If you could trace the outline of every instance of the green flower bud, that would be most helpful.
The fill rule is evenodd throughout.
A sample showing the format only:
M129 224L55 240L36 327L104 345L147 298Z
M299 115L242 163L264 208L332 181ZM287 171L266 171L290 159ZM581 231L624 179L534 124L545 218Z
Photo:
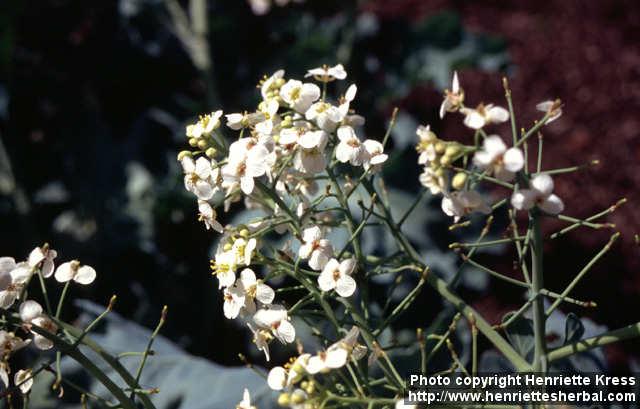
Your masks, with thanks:
M446 148L445 152L445 156L450 156L452 157L456 155L460 152L460 149L458 145L450 145Z
M442 156L442 157L440 160L440 164L444 166L450 165L452 163L452 159L454 159L450 156L444 155L446 156Z
M217 152L217 151L215 148L211 147L205 151L205 155L210 158L214 158Z
M295 393L290 396L290 400L291 404L300 404L304 402L305 400L305 398L302 393Z
M436 153L441 154L442 154L445 152L446 148L446 144L443 142L437 142L435 145L435 147Z
M193 147L196 147L198 144L198 139L196 138L190 138L188 141L189 145Z
M200 139L197 144L197 146L200 150L204 150L206 149L208 145L206 141L204 139Z

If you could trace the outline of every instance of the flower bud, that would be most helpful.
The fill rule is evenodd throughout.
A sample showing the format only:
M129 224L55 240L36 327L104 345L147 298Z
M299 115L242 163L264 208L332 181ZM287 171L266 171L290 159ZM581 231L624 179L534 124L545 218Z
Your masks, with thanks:
M231 243L227 243L223 246L223 250L226 251L230 251L232 249L232 245Z
M444 166L450 165L452 162L453 157L446 155L444 155L440 160L440 164Z
M459 172L453 177L452 182L452 187L455 189L459 190L463 188L467 179L467 175L463 172Z
M184 150L178 153L180 154L177 155L177 159L179 162L183 160L186 157L191 157L192 155L192 153L190 151Z
M291 404L300 404L304 402L305 401L305 397L303 393L294 393L290 396L290 400Z
M289 406L291 399L290 400L290 395L287 393L283 393L278 396L277 404L284 407Z
M446 148L446 144L442 142L437 142L435 145L435 147L436 153L441 154L442 154L445 152Z
M215 148L211 147L207 149L206 148L205 154L207 157L212 158L216 156L217 151Z
M244 238L246 239L250 234L249 230L245 228L244 228L240 230L239 235Z
M309 384L303 389L308 393L306 394L312 395L315 391L315 383L313 382L309 382Z
M193 138L190 138L188 142L190 146L195 147L198 145L198 140L199 139L191 137Z
M449 145L446 149L444 154L446 155L444 156L450 156L452 157L456 155L460 152L460 149L458 145Z
M204 139L200 139L197 144L198 148L201 150L205 150L207 147L207 143Z

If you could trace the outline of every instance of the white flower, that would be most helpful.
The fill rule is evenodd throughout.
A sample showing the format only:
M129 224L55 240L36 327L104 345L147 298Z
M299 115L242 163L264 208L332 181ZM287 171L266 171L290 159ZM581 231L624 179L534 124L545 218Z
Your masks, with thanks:
M294 161L294 165L297 170L310 174L316 174L322 172L326 165L326 160L324 154L324 150L328 141L328 135L325 131L319 131L307 132L300 136L298 140L298 144L300 148L297 152Z
M258 143L254 138L242 138L231 144L229 151L228 163L222 167L222 174L223 180L227 183L234 184L239 182L241 190L248 195L252 193L255 186L254 178L260 177L267 172L269 161L269 151L262 143Z
M384 149L383 144L375 140L367 139L363 143L367 155L364 164L364 168L373 172L377 172L381 167L383 163L387 161L388 155L384 153Z
M452 82L452 86L451 90L445 89L444 93L445 97L440 107L439 112L440 118L443 118L446 112L454 112L458 110L464 100L464 92L461 88L459 84L458 73L454 71Z
M186 134L188 137L199 138L204 135L204 136L208 136L216 129L220 126L220 118L223 113L222 109L209 114L201 116L196 124L186 126Z
M243 394L243 398L240 403L236 405L236 409L256 409L256 407L252 405L251 404L249 391L245 388Z
M332 369L337 369L343 367L347 362L349 353L345 348L340 345L334 344L325 351L321 351L317 355L310 357L306 368L310 374L314 374L328 371Z
M85 285L91 284L96 279L96 271L91 266L85 265L81 265L79 261L75 260L61 264L55 271L55 278L58 282L63 283L72 280L80 284Z
M509 118L509 112L504 108L490 104L486 105L480 104L475 109L467 108L463 108L459 111L465 115L464 124L473 129L480 129L489 124L506 122Z
M236 264L241 265L250 265L252 256L257 246L257 240L254 238L247 240L241 237L234 240L232 247L232 251L236 254L237 259Z
M41 305L35 301L31 300L27 300L20 305L19 313L21 319L26 325L32 333L35 346L39 349L46 350L53 348L54 343L46 337L38 333L31 329L33 325L41 328L54 335L58 330L58 326L48 317L44 314Z
M34 268L41 264L41 273L43 277L47 278L51 276L54 270L54 260L57 256L57 252L49 247L46 243L44 246L34 248L29 255L28 259L28 263L30 267Z
M216 192L217 188L215 182L217 178L218 170L212 167L212 161L204 157L200 157L194 162L193 158L187 156L182 159L181 163L185 174L184 179L184 183L186 190L195 194L199 199L206 200L210 199Z
M305 113L314 102L319 98L321 93L320 89L317 85L310 83L303 83L297 80L290 80L284 84L280 90L280 96L284 102L285 102L296 111L300 113Z
M263 305L268 305L272 303L275 297L275 292L271 287L263 283L262 280L257 280L253 270L246 268L240 274L239 283L244 295L244 307L250 314L256 310L256 306L255 299Z
M226 318L231 319L235 319L239 315L240 311L245 305L245 294L242 288L235 286L228 287L223 290L223 299L224 297L223 311Z
M347 350L352 358L358 360L362 358L366 355L367 349L366 347L358 343L358 339L360 332L358 326L353 326L344 338L343 338L333 345L339 345L343 348Z
M20 390L22 394L28 394L32 387L34 382L33 377L32 371L30 369L22 370L17 371L14 377L14 383Z
M6 309L10 307L20 296L24 287L30 279L33 273L33 269L25 262L16 263L12 258L4 257L0 263L0 308Z
M215 260L212 260L211 267L219 282L219 288L228 287L232 286L236 279L235 271L237 267L237 256L235 252L231 250L218 253L215 256Z
M342 64L338 64L332 67L329 67L326 65L316 68L308 70L304 77L313 76L317 80L323 82L328 82L333 81L336 79L342 80L346 78L347 74Z
M475 153L473 160L474 164L483 170L488 168L489 174L493 173L498 179L506 181L513 180L515 173L521 170L524 165L524 158L521 150L514 147L508 149L502 139L497 134L486 137L483 143L483 148Z
M245 128L254 126L259 123L265 120L265 115L261 112L250 113L244 112L246 113L234 113L225 115L227 122L227 126L233 130L239 130Z
M267 382L270 388L274 390L281 390L299 381L304 374L308 372L307 367L311 355L307 353L300 355L287 369L277 366L270 370L267 378Z
M545 124L548 124L560 117L562 114L562 108L560 100L553 101L549 100L540 103L536 105L536 109L540 111L544 112L549 115L549 117Z
M475 211L485 214L491 213L491 208L477 191L458 191L444 195L441 206L444 213L453 217L456 223L460 218L469 214Z
M262 114L265 120L258 122L255 126L256 131L261 134L270 135L275 127L280 121L280 117L276 115L279 108L279 102L275 99L271 99L266 101L261 102L259 106L259 110Z
M333 248L329 240L323 238L322 230L317 226L306 228L303 232L303 245L300 246L299 251L299 256L303 259L308 259L308 263L311 268L317 271L319 271L323 269L333 254Z
M329 291L335 289L338 294L342 297L349 297L356 291L356 282L351 276L352 273L356 265L356 261L352 258L344 260L341 262L333 258L327 262L318 278L318 282L319 286L322 291Z
M199 212L198 219L204 223L207 230L212 229L220 233L222 233L224 230L223 226L216 220L217 216L216 212L210 204L206 201L199 199L198 202L198 208Z
M262 81L261 86L261 94L263 99L266 100L273 98L277 96L277 91L284 82L283 75L284 77L284 70L278 70L269 77Z
M267 308L260 309L253 315L253 320L259 327L270 330L275 337L284 344L291 343L295 340L295 327L290 323L287 311L282 305L272 305Z
M422 125L417 128L416 133L419 138L419 141L416 147L416 149L420 155L418 159L418 164L425 165L436 159L437 154L435 149L435 145L438 141L436 134L430 130L430 125L422 126Z
M363 145L355 133L354 129L349 126L340 126L337 131L337 135L340 141L336 148L335 154L338 161L345 163L349 162L352 166L358 166L362 165L366 158L366 151Z
M436 195L444 191L445 185L445 181L443 177L438 175L438 173L429 167L425 167L422 174L418 177L421 184L430 190L431 194Z
M256 346L258 350L263 351L267 363L270 359L269 346L269 342L272 338L270 332L260 328L256 328L249 323L247 325L251 331L253 335L253 341Z
M28 340L26 341L17 336L12 332L8 332L4 330L0 330L0 350L2 354L2 359L0 359L0 380L7 388L9 385L9 375L10 369L7 362L10 355L14 352L29 344Z
M546 213L553 214L558 214L564 210L564 203L557 195L553 194L554 184L552 178L546 174L539 174L530 181L530 189L522 189L516 192L512 195L511 202L514 207L519 210L528 210L535 206L537 206Z
M344 109L339 108L326 102L319 101L313 104L305 113L305 118L310 121L315 121L318 127L323 130L330 133L334 132L345 117Z

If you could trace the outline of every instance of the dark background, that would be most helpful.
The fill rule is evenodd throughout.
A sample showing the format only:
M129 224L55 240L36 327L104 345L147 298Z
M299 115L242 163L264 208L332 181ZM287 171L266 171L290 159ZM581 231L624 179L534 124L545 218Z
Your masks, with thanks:
M155 325L161 306L169 304L170 318L163 332L191 352L225 364L237 364L238 344L246 342L248 334L223 318L216 282L209 275L208 260L215 237L195 220L195 200L184 191L175 154L185 146L184 126L198 114L221 108L236 113L256 103L255 85L260 77L282 67L295 77L320 64L342 62L360 90L355 108L367 118L367 134L380 138L393 106L399 106L403 115L392 141L397 149L384 174L392 186L415 195L419 170L412 145L416 123L431 123L444 140L465 136L456 116L436 119L441 91L457 68L469 101L503 103L501 76L509 76L520 123L528 127L536 116L535 104L546 99L560 97L565 105L563 117L545 129L545 167L580 165L597 157L602 165L581 173L556 178L557 191L567 204L567 214L586 218L625 197L630 201L607 219L616 224L623 237L573 293L577 298L597 301L599 309L575 311L613 329L639 320L640 302L639 248L633 236L640 231L638 210L640 173L640 7L636 1L369 1L311 1L282 8L275 7L265 16L255 16L243 0L210 1L207 17L212 65L205 73L195 67L183 43L174 34L172 18L162 0L81 1L45 0L37 1L5 1L0 4L0 253L25 258L32 246L47 241L61 253L60 260L77 258L97 269L99 278L91 288L74 288L74 295L106 303L113 292L119 296L117 312L149 327ZM546 286L558 292L607 240L612 231L580 230L550 244L546 249ZM486 287L462 290L466 298L493 322L522 301L502 285L491 283ZM624 367L640 350L637 340L606 349L612 363ZM441 251L450 242L444 217L428 229ZM509 271L511 262L491 262ZM559 228L551 222L548 232Z

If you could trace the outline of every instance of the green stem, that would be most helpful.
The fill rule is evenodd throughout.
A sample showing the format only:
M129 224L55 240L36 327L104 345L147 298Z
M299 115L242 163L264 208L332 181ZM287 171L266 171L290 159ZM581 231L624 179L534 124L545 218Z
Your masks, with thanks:
M640 337L640 322L615 330L566 345L550 351L548 356L550 363L569 356L613 343L629 339Z
M530 246L531 250L532 268L531 270L532 274L531 288L533 295L532 309L534 332L534 353L532 365L534 372L546 372L547 368L546 345L546 330L544 308L544 301L540 294L543 287L543 246L542 235L539 218L537 211L533 211L530 215L532 222L532 238Z

